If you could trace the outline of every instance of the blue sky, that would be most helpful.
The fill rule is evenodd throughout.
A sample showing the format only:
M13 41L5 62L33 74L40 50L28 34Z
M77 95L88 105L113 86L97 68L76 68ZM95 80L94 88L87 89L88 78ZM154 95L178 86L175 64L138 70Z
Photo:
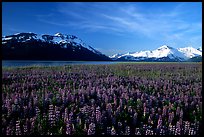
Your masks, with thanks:
M116 53L123 53L144 50L153 50L165 44L176 48L190 46L197 48L202 46L202 2L125 2L2 2L2 35L8 35L20 32L32 32L40 34L54 34L58 32L75 35L82 39L86 43L98 50L107 55L112 55Z

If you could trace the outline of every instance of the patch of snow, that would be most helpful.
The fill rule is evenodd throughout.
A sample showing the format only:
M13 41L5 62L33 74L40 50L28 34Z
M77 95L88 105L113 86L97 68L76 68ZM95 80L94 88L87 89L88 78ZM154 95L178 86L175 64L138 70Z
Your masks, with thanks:
M117 58L122 55L124 54L115 54L111 56L108 57L111 58Z
M19 35L21 33L16 33L13 35Z
M7 38L3 38L3 40L10 40L14 37L9 37Z
M61 33L57 33L53 36L58 36L59 37L63 35Z
M192 47L187 47L183 48L178 48L179 51L183 53L186 57L191 58L196 56L200 56L198 55L202 56L202 51L199 51L199 50Z
M66 40L63 40L59 41L59 43L66 44L68 42Z

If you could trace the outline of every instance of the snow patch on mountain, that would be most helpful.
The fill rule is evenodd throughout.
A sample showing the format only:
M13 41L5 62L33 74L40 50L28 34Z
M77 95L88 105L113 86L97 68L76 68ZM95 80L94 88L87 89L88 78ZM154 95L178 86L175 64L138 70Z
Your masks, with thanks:
M122 55L124 55L119 53L111 56L108 57L111 58L118 58Z

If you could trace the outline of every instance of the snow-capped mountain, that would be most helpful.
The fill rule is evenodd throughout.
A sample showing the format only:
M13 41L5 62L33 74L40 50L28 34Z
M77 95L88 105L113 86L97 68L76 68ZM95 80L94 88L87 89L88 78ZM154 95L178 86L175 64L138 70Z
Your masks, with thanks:
M178 51L182 52L187 58L191 58L197 56L202 56L202 49L196 49L192 47L186 47L184 48L178 48Z
M102 54L102 53L96 50L92 47L88 45L87 45L79 38L77 36L64 34L60 33L57 33L53 35L42 34L42 35L37 34L30 32L28 33L15 33L17 34L2 37L2 44L6 44L8 42L12 40L16 40L18 42L23 42L36 40L39 41L51 43L63 45L63 48L67 48L67 46L71 44L73 46L82 46L88 49L97 54Z
M202 49L200 48L199 50L191 47L182 48L178 48L178 49L165 45L162 46L156 49L151 51L149 50L142 51L136 52L129 53L131 52L129 52L125 54L116 54L112 56L108 56L114 60L131 60L140 61L138 60L147 61L145 60L150 61L148 60L155 61L160 61L162 58L162 61L168 60L169 61L184 61L190 58L197 56L202 56Z
M48 54L50 55L52 51L53 52L51 56L53 56L52 59L55 59L54 56L59 57L60 60L111 60L106 56L101 53L101 52L86 44L79 38L77 36L64 34L60 33L57 33L53 35L43 34L42 35L30 32L28 33L18 33L11 35L7 36L3 36L2 39L3 51L7 50L4 53L5 57L10 59L12 57L13 59L15 55L18 59L18 56L22 56L24 55L20 55L20 52L26 51L25 54L28 54L28 51L32 53L32 49L33 50L39 49L35 52L37 53L38 52L42 54L42 60L45 56L46 58L45 60L49 59ZM33 55L32 60L33 58L35 59L36 58L34 54ZM51 52L47 53L46 50ZM67 59L63 59L64 56ZM21 48L24 50L19 50ZM56 51L57 55L54 53ZM29 55L27 55L28 57L29 59Z

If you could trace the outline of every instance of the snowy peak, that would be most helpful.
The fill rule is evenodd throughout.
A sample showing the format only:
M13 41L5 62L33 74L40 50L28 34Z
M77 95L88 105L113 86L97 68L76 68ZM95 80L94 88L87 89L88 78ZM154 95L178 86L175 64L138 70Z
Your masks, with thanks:
M2 44L7 43L9 41L14 40L23 42L31 40L37 39L37 34L30 32L28 33L17 33L13 35L10 35L2 37Z
M121 56L122 55L124 54L118 54L120 53L116 54L108 57L111 58L117 58Z
M53 36L62 37L64 36L60 33L57 33Z
M60 44L68 44L72 43L74 46L78 46L82 45L82 40L81 40L75 36L74 35L70 35L59 33L57 33L53 35L48 35L46 34L42 35L42 36L41 40L44 41L51 43Z
M172 47L165 45L162 46L157 49L160 50L174 49Z
M149 50L137 52L130 54L129 55L134 57L138 57L153 58L157 58L168 57L173 58L175 55L182 58L183 57L185 57L181 54L175 49L169 46L164 45L160 47L155 50L149 51ZM123 54L126 55L128 54Z
M172 47L168 46L164 45L166 46L163 46L159 48L156 50L152 51L154 54L155 52L154 57L159 58L164 57L168 57L172 59L173 58L178 58L182 59L180 58L186 59L186 57L176 49Z
M81 40L75 36L74 35L70 35L59 33L53 34L55 35L43 34L41 35L30 32L28 33L15 33L17 34L2 37L2 42L4 42L5 43L10 41L11 40L16 40L18 42L25 42L31 40L38 40L46 42L59 44L62 43L67 44L71 42L74 42L79 45L82 43L82 40Z
M192 47L186 47L184 48L179 48L177 49L187 57L190 58L197 56L202 56L202 49L199 50Z

